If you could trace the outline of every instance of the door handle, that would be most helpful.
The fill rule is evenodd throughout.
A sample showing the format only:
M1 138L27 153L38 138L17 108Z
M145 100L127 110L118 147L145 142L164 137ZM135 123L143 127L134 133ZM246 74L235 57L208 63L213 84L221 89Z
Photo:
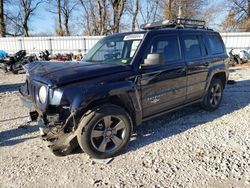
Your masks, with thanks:
M209 62L205 62L204 66L205 64L205 66L209 66Z

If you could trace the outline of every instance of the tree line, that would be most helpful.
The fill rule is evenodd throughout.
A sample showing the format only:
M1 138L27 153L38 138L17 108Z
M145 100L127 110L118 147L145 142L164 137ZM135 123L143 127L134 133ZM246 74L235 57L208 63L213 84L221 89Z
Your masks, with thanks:
M138 30L141 24L166 19L175 19L178 14L179 7L182 7L182 18L192 18L205 20L209 24L217 24L216 27L225 31L250 31L250 0L226 0L212 3L208 0L0 0L0 37L11 36L30 36L30 22L36 18L42 10L55 16L55 34L58 36L68 36L76 34L75 30L81 30L81 34L86 35L105 35L125 31L133 31ZM223 10L227 12L221 23L218 23L216 20Z

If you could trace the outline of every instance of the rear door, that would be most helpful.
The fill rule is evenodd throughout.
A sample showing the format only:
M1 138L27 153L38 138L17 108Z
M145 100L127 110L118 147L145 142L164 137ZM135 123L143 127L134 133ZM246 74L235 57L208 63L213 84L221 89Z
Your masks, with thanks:
M182 33L181 37L182 41L183 51L184 54L187 67L187 98L186 102L191 102L196 100L202 97L204 93L204 90L206 86L206 82L208 73L208 68L210 63L210 59L208 57L208 52L206 46L204 45L204 41L202 33Z
M140 69L141 78L140 82L141 88L141 97L143 108L143 117L147 117L154 114L167 110L180 105L184 102L186 95L186 68L184 60L183 60L180 48L179 37L177 34L160 34L152 39L149 46L144 55L144 59L151 53L162 54L164 58L164 64L152 67L144 68Z

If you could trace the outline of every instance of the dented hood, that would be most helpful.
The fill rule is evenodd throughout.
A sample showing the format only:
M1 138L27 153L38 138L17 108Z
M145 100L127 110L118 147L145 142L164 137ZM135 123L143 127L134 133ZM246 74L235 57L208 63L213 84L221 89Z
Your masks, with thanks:
M24 69L26 70L26 74L34 80L51 85L55 85L59 86L75 82L98 77L125 71L130 70L130 67L125 65L118 65L101 63L73 62L49 62L46 61L42 62L33 62L25 65Z

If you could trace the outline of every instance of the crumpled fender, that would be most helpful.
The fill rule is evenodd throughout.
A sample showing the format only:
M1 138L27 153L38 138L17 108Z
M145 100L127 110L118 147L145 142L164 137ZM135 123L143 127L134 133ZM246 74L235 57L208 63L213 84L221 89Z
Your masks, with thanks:
M127 107L135 113L136 117L136 122L140 123L142 118L142 112L141 114L142 109L140 101L140 97L139 90L133 81L125 80L127 81L122 81L94 84L88 84L90 85L83 84L79 84L81 83L71 85L62 89L63 91L63 96L60 105L70 105L70 112L76 112L83 109L87 109L90 104L98 100L106 99L110 97L115 96L119 98Z

